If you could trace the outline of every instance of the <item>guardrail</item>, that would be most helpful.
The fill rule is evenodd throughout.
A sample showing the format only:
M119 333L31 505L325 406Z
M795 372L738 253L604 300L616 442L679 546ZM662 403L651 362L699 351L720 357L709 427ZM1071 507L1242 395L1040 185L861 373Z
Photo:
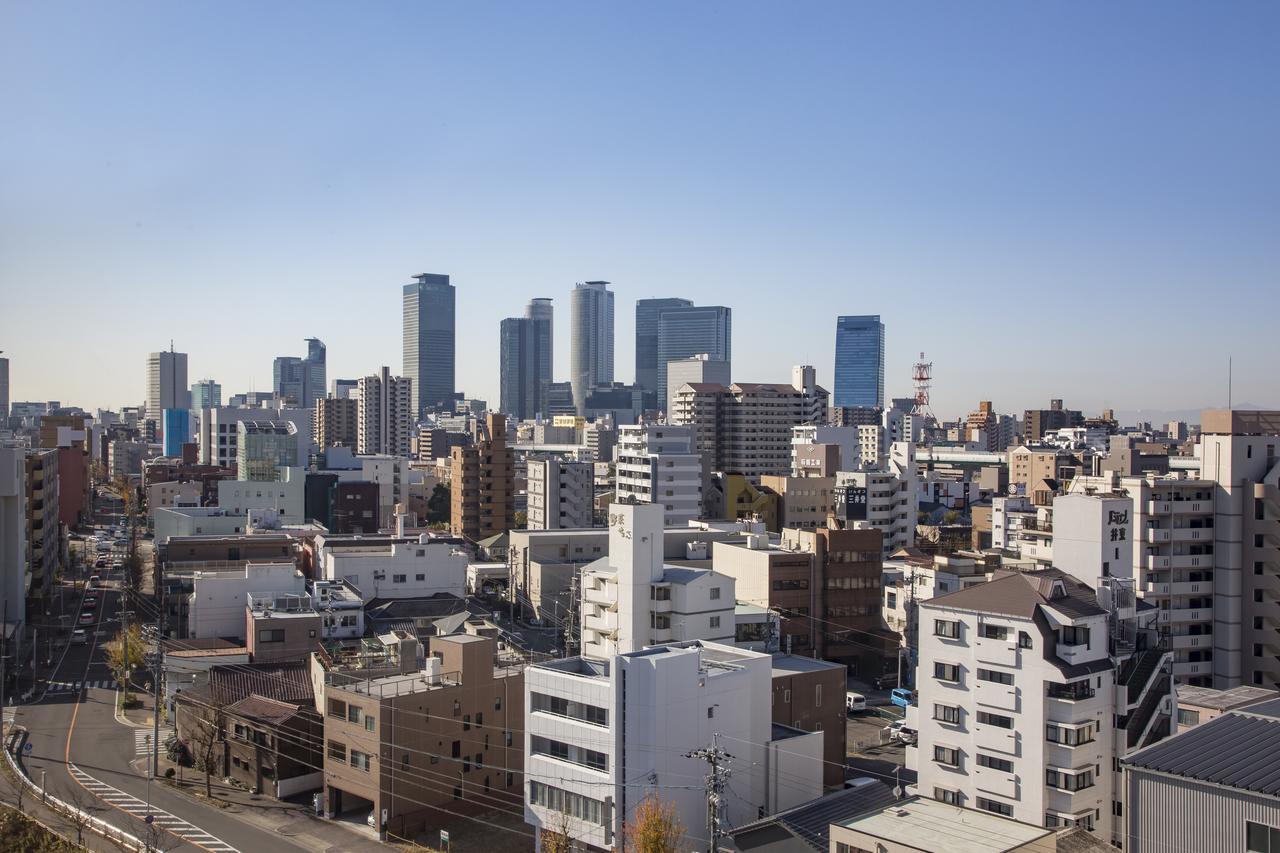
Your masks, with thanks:
M45 804L62 813L83 826L108 840L121 845L128 850L144 852L148 846L136 837L78 808L55 797L29 778L15 757L14 753L26 739L27 733L26 728L19 726L13 726L3 747L5 759L17 777L20 784L26 787Z

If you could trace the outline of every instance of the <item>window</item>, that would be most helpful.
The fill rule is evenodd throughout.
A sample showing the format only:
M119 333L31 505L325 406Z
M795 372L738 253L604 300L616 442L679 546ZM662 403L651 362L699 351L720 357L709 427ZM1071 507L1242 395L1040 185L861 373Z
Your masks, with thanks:
M333 740L329 740L327 754L329 759L335 762L346 764L347 749L345 744Z
M1061 644L1069 646L1089 645L1089 630L1087 627L1075 626L1064 626L1061 630Z
M285 629L261 629L258 633L258 641L261 643L280 643L285 641Z
M984 623L981 627L981 637L986 639L1001 640L1007 640L1010 628L1003 626L988 623Z
M710 600L719 600L721 596L721 587L712 587L709 592L709 596Z
M1076 746L1094 742L1094 727L1092 723L1078 727L1070 727L1051 723L1046 725L1046 739L1050 742L1065 746Z
M994 714L980 710L977 714L977 720L979 724L990 725L1006 729L1011 729L1015 726L1012 718L1007 716Z
M1007 673L998 671L979 668L977 671L977 676L980 681L984 681L1006 685L1012 685L1014 682L1014 677L1012 673Z
M354 750L350 752L351 765L354 769L358 769L368 773L369 770L369 761L370 757L368 754Z
M935 620L934 627L934 635L940 637L954 639L959 637L959 622L947 620Z
M999 802L982 797L976 797L976 803L978 808L1008 817L1012 816L1013 809L1011 805Z
M948 724L959 724L959 708L954 706L935 704L934 709L933 719Z
M949 805L959 805L959 792L954 790L935 787L934 792L934 799Z
M938 745L934 746L934 762L945 765L954 767L959 765L959 750L957 749Z
M721 623L721 616L713 616L709 618L709 627L714 629L715 628L719 628Z
M934 662L934 677L939 680L950 682L958 682L960 670L959 665L939 662Z
M1199 724L1200 720L1200 715L1198 711L1179 708L1177 714L1177 723L1181 726L1194 726Z
M1246 821L1246 850L1250 853L1280 853L1280 830L1263 824Z
M1012 773L1014 768L1013 762L1006 759L979 753L976 760L979 766L1007 773Z

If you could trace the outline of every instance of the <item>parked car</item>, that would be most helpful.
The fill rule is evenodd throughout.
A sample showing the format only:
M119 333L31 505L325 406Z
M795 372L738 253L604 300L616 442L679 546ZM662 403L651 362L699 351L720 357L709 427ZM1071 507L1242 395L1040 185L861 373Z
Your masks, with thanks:
M850 691L846 695L846 707L847 713L858 713L865 712L867 708L866 698L861 694Z
M890 700L893 705L906 709L910 705L914 704L915 698L914 691L906 688L894 688L890 694Z

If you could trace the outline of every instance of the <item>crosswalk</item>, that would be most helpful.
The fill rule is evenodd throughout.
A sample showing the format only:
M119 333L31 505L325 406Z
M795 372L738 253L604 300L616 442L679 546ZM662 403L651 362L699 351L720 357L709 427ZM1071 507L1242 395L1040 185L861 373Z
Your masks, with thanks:
M152 729L135 729L135 755L151 755L151 750L150 739L152 735ZM170 727L160 727L159 740L162 750L167 739L174 730Z
M78 692L83 689L89 688L106 689L115 689L118 685L114 679L100 679L69 682L59 681L50 681L47 689L48 693Z
M97 797L143 821L149 813L153 816L153 824L183 839L215 853L238 853L233 847L175 815L153 806L148 808L146 802L93 778L73 764L68 766L73 777Z

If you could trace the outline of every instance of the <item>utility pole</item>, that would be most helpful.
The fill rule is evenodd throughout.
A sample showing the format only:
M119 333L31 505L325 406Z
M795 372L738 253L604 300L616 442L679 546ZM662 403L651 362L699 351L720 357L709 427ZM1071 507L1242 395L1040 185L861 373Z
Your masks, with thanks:
M719 732L713 734L712 746L695 749L685 754L685 757L694 758L706 761L710 767L706 780L708 849L709 853L718 853L720 839L724 833L724 790L731 772L726 765L733 757L718 745Z

